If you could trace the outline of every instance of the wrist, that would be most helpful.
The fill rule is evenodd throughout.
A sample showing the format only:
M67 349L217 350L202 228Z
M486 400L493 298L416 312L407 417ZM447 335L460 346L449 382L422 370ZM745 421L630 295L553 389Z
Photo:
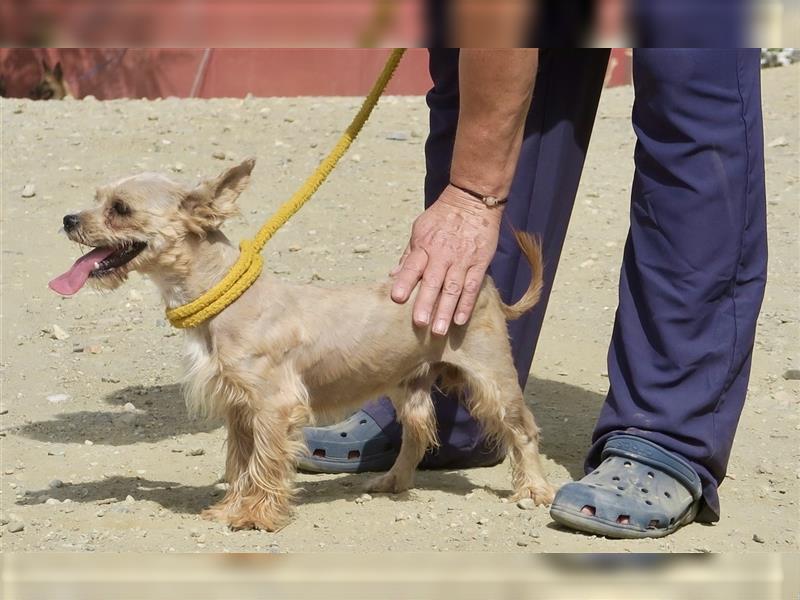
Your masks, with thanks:
M451 183L445 189L438 199L439 202L463 212L499 223L503 213L504 207L504 203L500 203L490 206L474 197L462 189Z

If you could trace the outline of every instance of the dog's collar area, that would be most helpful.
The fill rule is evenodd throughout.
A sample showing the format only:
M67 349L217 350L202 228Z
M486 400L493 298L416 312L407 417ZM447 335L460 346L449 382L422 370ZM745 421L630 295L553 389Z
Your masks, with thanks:
M218 314L242 295L255 281L259 276L263 268L263 259L260 254L260 250L253 241L247 240L240 243L240 253L236 262L224 278L207 292L191 302L166 311L167 320L176 328L189 328L197 326Z

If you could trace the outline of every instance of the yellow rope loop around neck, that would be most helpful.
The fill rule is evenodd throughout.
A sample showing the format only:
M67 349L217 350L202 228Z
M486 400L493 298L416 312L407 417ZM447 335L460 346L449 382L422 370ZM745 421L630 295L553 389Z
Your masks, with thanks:
M224 278L209 290L191 302L166 311L167 318L174 327L181 328L195 327L218 314L243 294L257 279L263 269L263 259L259 253L268 241L312 196L327 178L360 132L392 76L405 50L401 48L393 50L383 69L363 103L360 109L334 147L302 185L259 230L253 240L243 240L240 245L240 254L236 262Z

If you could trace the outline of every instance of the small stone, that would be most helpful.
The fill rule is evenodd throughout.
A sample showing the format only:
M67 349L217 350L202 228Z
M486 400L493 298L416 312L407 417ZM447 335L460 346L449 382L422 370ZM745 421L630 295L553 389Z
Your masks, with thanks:
M135 413L139 412L138 410L133 403L130 402L126 402L123 407L123 411L130 413Z
M8 409L4 408L0 408L0 415L4 415L9 413Z
M63 481L59 479L52 479L48 484L48 488L53 489L55 489L63 487Z
M752 539L755 542L761 544L765 543L765 541L763 537L756 533L757 534L753 534Z
M475 522L479 525L488 525L489 521L488 519L484 518L480 518Z
M800 380L800 369L789 369L783 373L783 378L787 380Z
M523 539L519 539L516 541L516 545L522 547L526 547L530 544L529 543L527 540Z
M289 252L294 253L298 252L302 249L301 246L297 245L292 245L288 247Z
M125 503L130 504L134 503L135 501L135 500L132 495L127 495L125 499Z
M30 198L35 196L36 194L35 186L32 184L26 184L23 188L21 194L22 198Z
M89 446L93 446L94 444L94 442L88 439L84 441L84 445Z
M364 243L362 243L357 245L353 247L353 252L357 254L362 254L370 252L370 248L368 244Z
M410 519L410 517L407 513L400 512L395 515L394 521L395 519L395 522L398 522Z
M105 512L101 510L99 511L97 511L95 515L96 517L101 518L105 515Z
M62 449L57 449L55 450L50 450L47 452L48 456L65 456L65 451Z
M18 520L10 522L7 526L7 531L11 533L22 532L25 528L25 523L21 521Z
M355 500L355 503L360 504L362 504L371 500L372 500L372 496L368 493L364 493Z
M101 382L108 383L119 383L120 379L113 377L104 376L102 377L101 378Z
M47 395L47 400L51 403L57 404L65 402L71 399L70 395L62 393L57 394Z
M92 345L87 347L87 350L92 354L98 354L102 352L102 346L98 345Z
M226 157L225 152L221 151L216 151L212 153L212 157L219 160L224 160Z
M403 131L394 131L396 132L391 132L386 135L385 139L393 141L407 141L409 138L409 134Z
M595 263L595 261L591 259L588 259L579 264L580 268L587 268L593 266Z
M769 142L767 146L769 148L782 147L789 146L788 142L785 137L781 136L781 137L776 138Z
M65 330L58 325L54 324L51 330L51 338L54 339L63 341L68 339L70 336Z
M530 498L523 498L516 502L517 507L523 510L534 510L536 507L534 500Z
M711 549L705 546L699 546L694 548L695 551L701 553L712 553Z
M186 455L189 456L201 456L205 454L205 450L202 448L196 448L186 451Z
M58 499L52 498L48 498L45 502L46 505L57 505L61 503Z

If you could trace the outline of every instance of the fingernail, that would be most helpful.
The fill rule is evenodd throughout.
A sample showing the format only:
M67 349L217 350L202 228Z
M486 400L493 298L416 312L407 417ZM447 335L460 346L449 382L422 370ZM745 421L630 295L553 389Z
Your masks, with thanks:
M417 323L423 325L427 325L429 322L430 318L430 314L426 312L422 312L417 314L415 319Z
M406 293L406 291L404 287L400 286L395 286L392 290L392 297L396 299L401 299L405 297Z
M440 319L436 321L436 322L433 328L433 332L440 335L444 335L447 330L447 321L444 319Z
M467 315L464 312L460 312L455 315L454 322L458 325L462 325L466 323L467 319Z

